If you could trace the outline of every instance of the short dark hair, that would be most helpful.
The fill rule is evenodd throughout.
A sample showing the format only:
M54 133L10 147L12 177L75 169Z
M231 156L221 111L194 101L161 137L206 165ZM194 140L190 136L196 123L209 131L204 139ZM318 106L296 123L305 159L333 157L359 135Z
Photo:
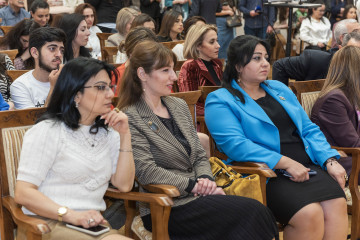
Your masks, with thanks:
M49 5L46 1L42 0L36 0L31 4L30 11L33 13L35 13L38 8L45 9L49 9Z
M147 14L143 13L135 17L131 25L131 29L132 29L139 26L144 26L142 25L146 22L150 22L150 21L154 23L154 27L155 25L155 20L150 16Z
M245 99L242 93L238 90L233 88L231 84L233 80L237 80L238 76L238 72L236 67L245 67L251 60L257 45L260 44L264 46L269 56L270 56L270 48L269 44L265 41L254 36L248 35L242 35L235 38L231 41L227 51L227 62L223 76L222 87L226 88L233 96L239 98L242 103L245 103Z
M75 8L74 13L76 13L84 15L83 13L86 8L88 8L92 9L94 16L94 20L93 25L95 26L97 24L98 20L97 19L96 12L95 8L90 4L88 3L84 3L79 5Z
M48 119L52 119L63 122L70 128L74 130L78 128L81 115L76 107L74 100L78 92L83 93L85 84L89 81L89 79L97 74L102 70L105 70L110 78L115 74L115 67L105 62L90 58L79 57L72 60L65 64L58 78L45 113L40 118L38 122ZM107 128L103 120L100 120L100 116L98 116L94 124L91 128L91 133L96 133L100 127Z
M72 14L65 14L59 22L59 25L57 26L65 32L67 38L67 42L65 46L65 51L64 60L68 61L74 58L74 55L72 45L72 41L76 38L77 34L77 29L80 24L85 18L82 14L74 13ZM88 50L83 46L80 47L80 52L79 56L87 57L91 57L91 56Z
M34 30L30 33L29 42L29 50L30 48L35 47L39 52L43 46L48 42L56 41L59 42L63 42L64 46L66 43L66 37L65 32L58 28L48 27L41 27Z

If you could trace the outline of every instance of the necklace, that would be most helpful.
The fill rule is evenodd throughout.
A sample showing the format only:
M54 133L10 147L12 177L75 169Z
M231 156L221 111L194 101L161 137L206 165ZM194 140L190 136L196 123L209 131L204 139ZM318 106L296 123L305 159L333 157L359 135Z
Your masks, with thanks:
M90 134L90 137L86 136L84 132L83 132L81 128L80 127L79 131L82 135L87 143L92 147L96 147L94 146L97 145L96 134Z

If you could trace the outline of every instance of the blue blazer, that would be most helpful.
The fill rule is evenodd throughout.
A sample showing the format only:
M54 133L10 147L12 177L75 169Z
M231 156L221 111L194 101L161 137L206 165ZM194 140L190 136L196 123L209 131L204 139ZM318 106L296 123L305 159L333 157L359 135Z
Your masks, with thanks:
M230 158L225 162L229 164L234 161L240 161L263 162L273 169L282 156L280 153L280 136L277 128L259 105L233 80L231 85L236 89L241 91L245 99L245 105L239 99L234 97L229 91L224 88L220 89L209 94L206 100L205 109L205 118L206 124L220 151L222 151ZM310 158L314 163L323 167L324 162L331 157L340 157L337 151L332 149L318 126L311 122L296 97L288 87L279 81L267 80L266 84L262 83L261 86L267 93L280 103L297 127L299 136L302 138L306 151Z

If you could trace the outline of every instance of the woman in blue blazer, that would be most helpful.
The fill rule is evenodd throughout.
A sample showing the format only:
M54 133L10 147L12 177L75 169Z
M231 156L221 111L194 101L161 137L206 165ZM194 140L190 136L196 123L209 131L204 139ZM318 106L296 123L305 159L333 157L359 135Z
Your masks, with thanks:
M294 95L287 86L277 81L266 80L270 67L268 60L269 50L267 43L253 36L246 35L235 38L231 43L228 52L228 61L223 78L223 88L211 93L207 98L205 108L205 119L207 126L219 149L229 157L226 162L243 161L264 162L278 173L278 177L269 180L267 186L267 203L279 222L286 225L284 232L284 239L346 239L347 233L347 216L346 203L343 191L347 177L345 170L337 161L339 155L337 151L331 149L324 136L317 126L311 122ZM285 169L287 174L279 173ZM310 170L313 174L309 175Z

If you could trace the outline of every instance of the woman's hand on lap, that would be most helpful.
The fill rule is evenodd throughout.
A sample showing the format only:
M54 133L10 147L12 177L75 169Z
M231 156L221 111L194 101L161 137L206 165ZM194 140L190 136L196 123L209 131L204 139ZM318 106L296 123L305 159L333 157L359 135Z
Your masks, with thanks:
M213 195L213 193L216 189L217 187L215 182L210 180L206 178L199 178L192 191L192 194L193 192L195 196L200 196Z
M68 223L86 228L97 226L97 225L106 223L106 221L99 211L94 210L82 211L77 211L71 210L69 209L68 213L63 216L63 221Z
M342 188L345 188L345 184L346 182L345 175L347 178L347 174L344 168L337 162L329 162L331 163L327 163L327 166L326 164L328 174L337 181Z

